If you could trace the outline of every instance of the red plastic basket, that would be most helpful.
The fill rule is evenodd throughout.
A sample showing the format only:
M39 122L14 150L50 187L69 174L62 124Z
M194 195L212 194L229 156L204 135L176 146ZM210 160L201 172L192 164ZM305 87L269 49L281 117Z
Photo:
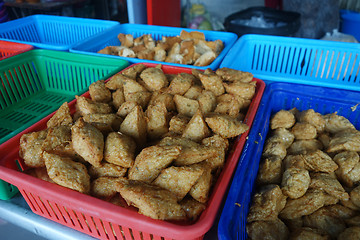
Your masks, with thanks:
M17 43L13 42L5 41L0 40L0 61L12 56L28 51L33 49L33 46L26 44Z
M97 238L102 239L149 239L159 240L176 239L201 239L212 226L215 220L223 198L225 194L245 142L249 131L246 132L237 138L230 153L229 154L225 165L213 189L205 210L196 222L187 225L153 219L137 213L136 211L114 205L107 202L52 183L41 180L16 170L15 163L17 159L21 160L18 154L19 148L19 140L22 134L33 131L37 131L46 128L46 123L53 114L51 114L34 125L25 130L6 142L0 145L0 178L18 187L19 190L34 213ZM255 79L257 83L256 92L245 118L245 122L251 127L265 87L265 83L261 80ZM174 74L182 72L191 73L191 68L185 68L163 65L162 68L165 73L170 74ZM76 100L69 103L70 109L74 111ZM82 96L89 97L89 91ZM146 63L147 67L156 65Z

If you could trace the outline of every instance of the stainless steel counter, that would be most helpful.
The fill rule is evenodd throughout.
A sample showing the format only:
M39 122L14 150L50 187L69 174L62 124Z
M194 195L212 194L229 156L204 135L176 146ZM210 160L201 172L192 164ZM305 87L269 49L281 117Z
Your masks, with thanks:
M47 239L52 240L94 240L94 238L75 230L40 216L33 213L19 192L15 197L9 200L0 200L0 228L1 240L14 240L12 239L21 240L43 240ZM217 222L210 231L205 235L204 240L217 240Z

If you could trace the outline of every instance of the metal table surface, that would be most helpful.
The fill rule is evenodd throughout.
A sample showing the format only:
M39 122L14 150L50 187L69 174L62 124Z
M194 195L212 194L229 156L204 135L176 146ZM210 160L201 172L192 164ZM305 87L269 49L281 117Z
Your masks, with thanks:
M20 240L60 240L94 240L95 238L50 220L33 213L19 192L15 197L9 200L0 200L0 228L1 240L11 240L15 239ZM204 240L217 240L217 226L218 218L214 225L204 237Z

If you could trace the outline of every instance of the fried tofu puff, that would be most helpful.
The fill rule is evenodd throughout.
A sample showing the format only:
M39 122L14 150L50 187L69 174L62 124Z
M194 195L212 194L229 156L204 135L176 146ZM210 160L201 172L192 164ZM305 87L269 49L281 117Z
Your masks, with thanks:
M173 99L176 106L176 108L179 114L184 115L188 117L192 117L196 112L199 108L199 102L196 100L179 95L175 94Z
M147 88L151 90L152 91L156 91L161 89L167 86L168 85L168 81L165 75L161 69L152 67L149 67L147 68L141 72L140 77L146 84Z
M69 125L59 125L61 126L50 128L49 127L46 138L42 144L42 149L47 152L63 156L66 156L74 158L79 158L74 149L72 143L71 130L71 126Z
M245 72L238 70L233 69L225 67L224 67L216 70L216 74L222 77L222 79L227 81L234 82L238 81L246 83L251 82L253 79L253 74L249 72Z
M154 140L159 139L169 131L169 124L168 115L169 115L166 108L165 103L161 103L157 105L149 105L146 111L145 110L145 114L147 118L147 136L148 136L150 140Z
M49 119L47 123L47 127L50 128L55 127L61 125L71 125L73 124L73 120L71 116L69 107L67 102L64 102L59 108L53 116Z
M82 96L75 96L77 100L77 106L79 110L81 116L83 116L87 114L102 113L112 113L112 109L110 105L106 103L95 102L90 99L87 98Z
M186 220L186 215L180 204L178 204L176 195L169 191L160 187L148 184L141 181L131 180L123 180L118 183L116 189L129 205L137 207L139 213L154 219L167 220Z
M327 152L331 153L335 153L343 151L353 151L360 152L360 131L358 131L353 129L350 129L342 131L336 133L330 141L328 147Z
M96 167L101 167L101 162L103 158L104 142L104 137L102 133L95 127L90 124L85 122L82 118L79 118L75 124L71 127L72 137L73 148L84 160L88 162L92 165Z
M118 182L125 178L123 178L106 176L103 176L98 178L91 182L91 190L90 194L93 196L103 199L108 199L115 196L117 193L117 186Z
M128 174L128 178L132 180L137 180L150 183L160 174L161 170L169 166L180 154L181 150L181 146L155 146L157 145L145 148L136 156L134 165L130 168Z
M212 170L211 165L205 161L199 164L204 168L204 172L203 173L191 188L189 192L189 193L193 198L199 202L203 203L207 203L209 195L212 181L213 180L213 176L211 172Z
M22 157L26 165L30 167L45 167L45 164L42 155L43 154L42 145L47 135L47 129L42 131L27 133L22 135L20 139L20 143L19 156Z
M337 113L332 113L330 114L324 115L323 117L325 120L325 130L333 134L344 130L351 129L355 130L355 128L353 124L346 118L340 115L335 114Z
M91 165L88 169L88 172L91 178L94 179L101 177L124 177L127 172L127 168L126 168L110 163L105 162L101 164L101 167L96 167Z
M245 132L249 129L249 126L236 119L231 117L227 115L218 114L214 114L206 117L205 116L205 120L208 125L213 132L225 138L230 138L235 137Z
M43 156L48 174L50 178L56 183L62 186L87 194L90 192L90 177L85 166L81 163L74 161L70 158L44 152Z
M136 142L130 137L125 135L118 132L111 132L107 137L105 143L104 156L104 160L111 163L118 165L125 168L129 168L133 166L135 159Z
M96 102L102 102L107 103L111 101L111 93L109 89L105 86L105 84L104 80L98 80L98 81L91 83L89 87L89 93L91 97L92 100Z
M246 99L251 99L254 97L256 89L256 82L245 83L243 82L238 81L236 82L228 83L224 82L223 84L226 91L226 92L234 95L239 96Z
M255 240L261 240L265 239L272 240L287 240L289 236L289 231L286 225L279 219L274 219L276 220L264 221L257 221L247 224L247 232L250 239Z
M210 74L200 73L199 76L201 82L206 90L208 90L214 93L215 96L219 96L225 93L225 89L223 85L223 81L222 81L221 77L213 73Z
M185 73L180 73L176 75L176 76L170 83L168 90L169 93L173 95L177 94L182 95L184 95L189 89L193 84L194 80L195 77L193 75Z
M290 128L294 125L296 120L294 115L291 111L281 110L280 110L272 117L270 121L270 125L271 129L284 128Z
M193 164L195 165L191 165L179 167L172 166L162 170L155 180L151 183L168 190L174 193L177 197L179 201L182 200L202 174L204 173L205 169L202 165L198 164Z
M188 220L193 221L197 220L202 212L205 210L206 206L204 203L199 202L194 199L190 197L186 197L181 201L179 202L182 208L185 212Z

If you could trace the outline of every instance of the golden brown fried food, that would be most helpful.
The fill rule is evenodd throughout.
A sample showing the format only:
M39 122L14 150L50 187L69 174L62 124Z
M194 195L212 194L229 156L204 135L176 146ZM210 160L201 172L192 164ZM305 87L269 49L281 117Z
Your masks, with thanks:
M357 183L360 179L360 160L359 156L357 152L349 151L345 151L335 155L333 159L337 164L339 166L337 170L336 169L336 174L338 178L342 183L343 184L348 187L353 187L355 183Z
M45 167L45 164L42 156L43 154L42 145L47 135L47 130L48 129L40 131L23 134L20 139L20 141L19 156L23 158L26 165L30 167Z
M148 105L157 105L163 103L165 104L166 108L169 112L177 110L176 109L176 107L172 95L168 93L159 91L154 91L156 92L153 92L152 96Z
M180 95L184 95L189 89L193 84L194 80L195 77L193 75L185 73L180 73L176 75L176 76L170 83L169 87L168 88L168 93L169 93L173 95L177 94Z
M145 182L151 183L160 173L164 169L170 165L180 154L181 150L181 146L155 146L157 145L145 148L136 156L134 165L130 168L128 174L128 178L132 180L139 180Z
M317 137L317 132L316 128L312 125L308 123L304 123L298 122L292 127L291 132L295 137L295 139L300 140L304 140L313 139Z
M107 137L105 142L104 155L104 160L110 163L112 163L125 168L130 168L133 164L135 160L135 156L136 144L134 140L130 137L125 135L118 132L111 132Z
M168 190L176 195L180 202L190 190L195 183L200 177L204 173L205 169L202 164L195 164L193 165L183 166L179 167L171 166L162 170L160 173L152 183L153 184L160 187Z
M188 220L193 221L197 220L202 212L205 210L206 206L205 204L201 203L190 197L186 197L178 204L180 204L182 208L185 212Z
M157 105L149 105L145 113L147 121L147 136L148 136L150 140L154 140L159 139L169 131L169 126L168 113L166 108L165 103L160 103Z
M91 190L90 194L95 197L104 199L108 199L115 196L117 193L117 186L119 181L124 178L105 176L103 176L98 178L91 182Z
M217 152L214 156L206 159L206 162L210 164L212 171L216 169L222 169L223 166L225 162L226 157L226 153L228 149L229 145L229 140L218 135L213 135L213 136L206 138L202 140L202 144L205 146L210 147L216 150Z
M121 44L121 46L129 47L129 48L133 46L134 42L134 38L132 34L129 34L119 33L118 36L117 36Z
M215 157L217 153L218 152L216 148L209 146L204 146L199 144L199 145L191 147L183 147L180 154L174 162L174 165L178 166L182 166L189 165L201 162L208 159Z
M284 143L280 142L273 142L271 138L266 141L263 151L263 157L270 157L277 156L282 159L284 159L287 153L286 147Z
M319 172L323 172L330 173L335 171L338 167L338 166L331 157L327 154L320 150L317 150L303 155L304 160L305 168L311 171Z
M295 199L288 199L284 208L280 213L279 216L284 219L291 219L298 218L304 216L309 215L316 211L325 205L325 200L324 191L314 190L312 191L307 191L305 195L299 198Z
M323 145L322 144L319 140L315 139L310 139L312 140L297 140L293 142L289 148L287 148L287 153L292 155L303 154L309 153L315 151L319 149L321 150L323 149Z
M147 68L141 72L140 76L142 80L146 83L147 88L151 90L152 91L156 91L161 89L167 86L168 85L168 81L165 75L161 69L152 67L149 67Z
M199 202L203 203L207 203L209 195L212 181L213 180L213 176L211 173L211 169L212 171L211 165L205 161L199 164L204 168L204 172L203 173L191 188L189 192L189 193L193 198Z
M85 166L81 163L73 161L70 157L61 157L61 156L44 152L43 156L48 174L51 179L56 183L62 186L87 194L90 192L90 177Z
M334 205L330 205L323 208L325 208L330 212L336 216L338 218L345 219L349 219L358 215L358 212L342 205L340 204L332 204Z
M112 93L112 104L116 110L125 102L125 98L124 96L123 89L118 89L113 92Z
M199 57L197 58L193 65L196 66L207 66L211 64L216 58L217 56L215 52L211 51L208 51L204 53Z
M283 143L286 148L290 147L292 143L293 143L295 138L294 134L289 131L288 129L284 128L278 128L274 130L273 129L272 136L268 139L272 139L270 141Z
M180 135L182 134L186 126L190 120L190 118L179 114L172 117L169 122L169 131Z
M151 92L150 92L143 86L138 82L134 80L130 79L125 79L123 85L125 101L134 101L136 102L145 109L147 105L151 98Z
M330 141L329 146L327 150L328 153L334 152L349 151L353 151L360 152L360 132L356 130L353 130L349 129L351 130L347 130L341 131L336 133Z
M147 135L147 125L144 112L140 106L135 106L131 111L125 118L120 126L120 132L133 138L136 142L138 146L139 147L140 147L144 146L146 141Z
M73 147L77 154L79 154L84 160L88 162L92 165L97 167L101 167L101 162L103 158L104 142L104 137L102 133L95 127L90 124L85 122L81 117L71 128L72 138Z
M337 239L338 235L345 230L346 226L343 220L339 218L331 212L329 211L325 208L322 208L309 215L305 216L304 217L304 226L313 228L318 229L326 233L331 236L331 239Z
M349 195L345 190L337 179L326 173L314 173L312 174L311 175L311 182L309 187L315 189L320 189L328 194L333 196L341 200L347 200L349 199Z
M209 136L211 132L210 131L204 119L202 112L199 109L193 116L188 123L183 131L182 136L183 137L188 138L194 141L198 142L205 138Z
M167 220L186 220L186 215L180 204L177 203L177 199L176 195L169 191L156 186L145 183L141 181L131 180L122 180L117 185L117 190L126 201L130 205L132 205L138 208L139 213L154 219Z
M83 96L78 96L76 95L77 102L77 106L79 110L80 115L83 116L88 114L101 113L111 113L112 111L112 109L110 105L106 103L95 102Z
M306 110L299 112L296 116L299 122L306 123L308 123L314 126L316 129L318 133L323 132L325 128L325 120L321 114L317 112L316 113L313 109L309 109L307 110Z
M254 97L256 89L256 82L244 83L245 82L235 81L237 82L228 83L224 82L223 84L226 91L228 93L232 94L236 96L239 96L246 99L251 99Z
M292 240L310 240L308 239L317 240L329 240L331 239L329 235L317 229L308 227L304 227L297 229L293 232L291 232L289 239Z
M265 239L270 240L287 240L289 236L289 231L287 227L280 219L276 218L275 220L265 221L255 221L248 224L247 225L247 233L250 239L255 240L261 240Z
M127 172L127 168L122 167L111 163L103 162L100 167L91 166L88 168L88 172L91 178L94 179L101 177L124 177Z
M133 101L127 101L125 102L119 107L117 112L116 114L121 117L124 118L137 106L140 106L137 102Z
M284 169L292 168L293 167L303 169L305 169L304 159L302 155L287 155L283 162Z
M216 70L216 74L222 77L222 79L227 81L234 82L238 81L246 83L251 82L253 79L253 74L249 72L245 72L238 70L225 67L221 67L223 68L219 68Z
M247 222L261 221L265 221L276 220L278 215L280 211L282 211L286 203L286 196L282 192L279 186L271 184L267 185L261 187L259 191L254 195L252 201L252 205L250 206L249 213L247 217Z
M214 114L206 117L205 120L208 125L213 132L225 138L230 138L235 137L245 132L249 129L249 126L238 120L229 116L225 115L218 114Z
M345 221L347 225L347 226L351 227L356 226L360 227L360 215L356 215L358 216L355 216L351 218L345 219Z
M346 118L340 115L337 115L336 113L333 113L325 115L323 117L325 120L325 130L328 132L333 133L331 134L335 133L350 129L355 129L354 125Z
M354 204L360 208L360 186L359 186L355 187L355 188L351 190L350 195L351 200Z
M26 174L28 174L32 176L48 182L54 183L54 181L50 179L49 175L48 175L46 167L38 167L34 168L31 168L27 170L26 169Z
M354 226L355 227L350 227L345 229L344 231L339 234L337 239L348 240L353 240L360 239L360 227Z
M295 124L295 120L296 120L294 115L291 111L281 110L274 114L270 121L270 126L272 130L279 128L290 128Z
M97 128L103 133L108 133L114 131L118 131L120 127L120 125L122 121L121 117L113 113L105 114L100 113L97 113L93 114L88 114L83 116L84 121L89 123L96 127Z
M47 123L47 127L50 128L55 127L61 125L71 125L73 124L73 120L71 116L69 107L67 102L64 102L55 113L48 121Z
M132 79L136 79L140 74L146 67L144 64L140 63L141 64L136 64L129 67L125 69L121 72L121 74L127 77Z
M123 89L123 85L125 81L125 80L130 79L130 78L122 74L122 72L120 72L114 75L105 83L105 87L111 90Z
M293 199L299 198L303 196L305 194L309 187L311 181L309 171L293 167L285 170L282 177L282 181L281 185L283 193L287 196Z
M266 158L261 161L259 167L259 171L257 177L257 183L261 185L270 184L280 184L282 180L282 175L283 171L282 168L282 164L283 160L280 157L276 156L273 156Z
M78 158L78 157L73 147L72 143L71 130L71 126L69 125L59 125L61 126L50 128L48 129L46 138L45 139L42 144L42 149L47 152L63 156L66 156L74 158Z
M176 108L179 114L184 115L188 117L192 117L195 114L199 107L199 104L197 100L195 100L179 95L175 95L173 99L176 106Z
M216 101L216 97L213 92L207 90L203 90L201 94L198 97L199 107L203 114L206 114L211 112L215 110L217 102Z
M91 83L89 87L89 93L92 100L96 102L102 102L107 103L111 101L111 93L109 89L105 86L105 84L104 80L98 80L98 81Z
M213 73L211 74L200 73L199 76L200 79L202 84L205 89L210 91L214 93L215 96L219 96L225 93L225 89L223 85L223 81L222 81L221 77Z
M195 85L191 86L187 92L183 95L183 97L194 100L198 100L198 99L203 91L205 89L202 86L198 85Z

